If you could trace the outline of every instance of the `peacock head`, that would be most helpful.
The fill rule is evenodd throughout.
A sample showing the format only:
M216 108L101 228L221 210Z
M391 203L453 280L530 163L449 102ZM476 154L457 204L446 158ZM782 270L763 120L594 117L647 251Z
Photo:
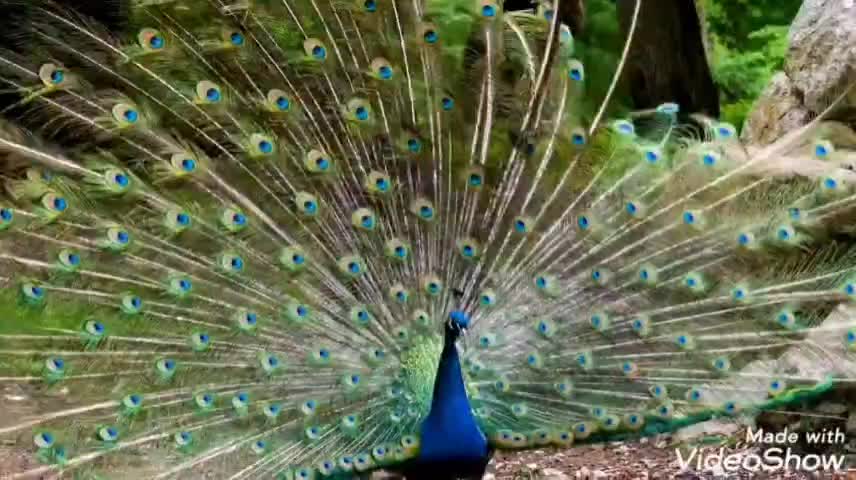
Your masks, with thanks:
M453 341L458 339L463 332L469 327L469 322L470 320L467 314L462 311L457 310L450 312L448 321L446 324L446 338Z

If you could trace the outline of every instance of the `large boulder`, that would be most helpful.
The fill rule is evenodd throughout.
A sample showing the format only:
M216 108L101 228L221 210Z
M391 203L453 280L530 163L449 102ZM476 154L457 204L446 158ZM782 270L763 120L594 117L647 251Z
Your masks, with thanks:
M774 76L761 96L756 102L743 128L742 137L746 143L768 144L808 122L827 107L831 101L843 92L844 88L856 81L856 7L853 0L805 0L789 30L789 46L784 71ZM843 104L852 107L856 107L856 94L852 94Z
M811 112L819 113L828 105L828 101L856 79L856 10L853 0L807 0L803 4L794 21L789 32L790 44L785 71L795 87L802 95L804 104Z
M782 137L785 133L792 131L809 122L813 116L803 103L801 96L785 72L777 72L754 105L744 124L741 136L744 142L756 144L768 144Z

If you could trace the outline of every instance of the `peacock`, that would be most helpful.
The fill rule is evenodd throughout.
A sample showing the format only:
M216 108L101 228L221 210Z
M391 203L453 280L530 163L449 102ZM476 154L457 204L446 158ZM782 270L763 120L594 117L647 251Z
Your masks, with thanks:
M856 297L856 251L845 238L856 195L828 117L848 98L848 87L813 121L762 149L744 149L735 126L670 103L639 111L622 100L622 75L637 29L641 1L634 2L631 28L616 53L582 41L559 15L559 0L542 1L533 10L507 11L493 0L133 0L128 25L117 31L51 1L18 3L30 13L0 52L3 105L0 137L3 188L0 200L0 386L5 391L0 438L28 454L21 467L0 466L4 478L156 479L195 478L302 480L363 477L378 469L400 471L410 479L480 479L494 451L581 445L655 435L714 418L732 419L802 403L856 377L856 321L835 311ZM760 167L785 161L818 166L810 176L782 177Z

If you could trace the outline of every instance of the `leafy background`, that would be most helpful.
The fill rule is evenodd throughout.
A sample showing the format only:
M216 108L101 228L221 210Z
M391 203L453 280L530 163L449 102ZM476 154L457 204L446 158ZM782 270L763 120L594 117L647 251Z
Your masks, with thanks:
M773 74L782 68L788 45L788 29L801 4L802 0L701 0L701 5L705 14L710 45L713 76L720 89L722 119L741 127L754 100L758 97Z
M788 33L790 25L800 8L803 0L696 0L704 16L709 56L713 78L719 90L721 119L730 122L740 129L753 103L759 96L775 72L782 69L788 46ZM589 82L595 90L593 97L600 98L598 88L605 88L613 72L614 63L603 59L615 59L616 52L620 52L625 39L616 22L616 0L585 0L587 7L586 27L581 39L586 48L579 56L586 66L588 78L598 78L604 81Z

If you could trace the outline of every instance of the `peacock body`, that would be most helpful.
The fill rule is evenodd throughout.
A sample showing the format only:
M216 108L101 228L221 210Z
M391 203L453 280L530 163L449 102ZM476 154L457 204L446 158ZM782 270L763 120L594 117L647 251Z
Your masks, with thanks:
M505 12L492 1L300 0L138 0L132 8L133 35L121 36L52 3L31 5L26 48L0 51L0 79L13 95L0 133L5 187L0 210L0 275L4 281L0 338L0 383L27 391L27 400L0 421L0 435L30 449L34 462L9 478L269 478L299 480L354 477L378 468L402 469L412 478L480 478L492 450L555 446L649 435L712 418L779 408L853 378L856 323L823 321L834 306L856 296L853 251L827 236L829 220L844 218L853 204L852 174L837 168L820 119L747 158L731 125L699 117L694 131L682 125L675 103L636 113L610 106L627 50L615 56L614 78L601 98L592 98L579 44L548 2L531 12ZM752 174L753 166L785 156L814 159L830 166L815 178L787 182ZM813 368L799 371L788 359L797 353L811 359Z

